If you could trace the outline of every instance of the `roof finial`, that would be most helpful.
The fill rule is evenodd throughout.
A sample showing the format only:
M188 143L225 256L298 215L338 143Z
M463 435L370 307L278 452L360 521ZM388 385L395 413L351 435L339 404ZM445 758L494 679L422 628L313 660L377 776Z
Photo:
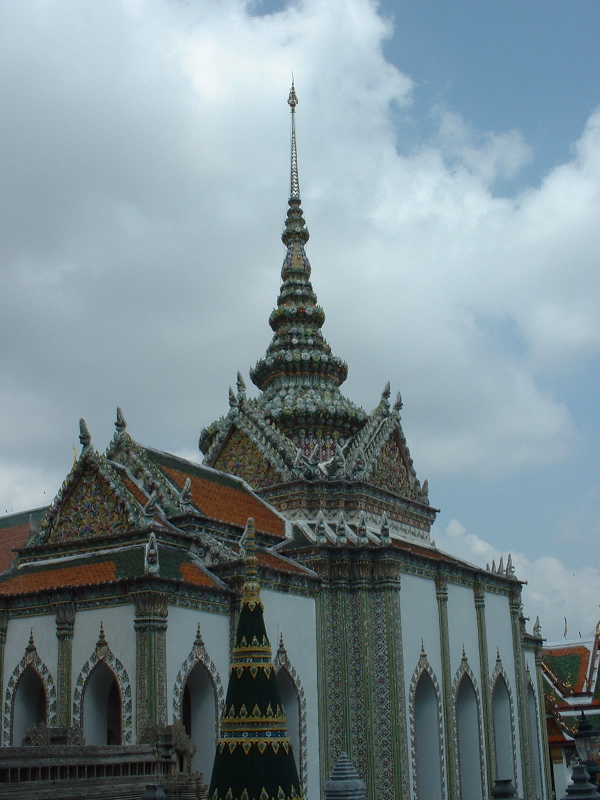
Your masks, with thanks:
M291 163L290 194L288 202L288 210L282 239L286 248L293 242L305 243L309 240L309 235L303 215L300 196L296 139L295 122L295 109L298 103L293 78L288 100L291 111Z
M288 99L288 103L291 109L292 118L291 137L291 172L290 199L295 199L300 200L300 196L298 170L295 125L295 109L298 103L297 96L295 92L294 80L292 74L292 83Z

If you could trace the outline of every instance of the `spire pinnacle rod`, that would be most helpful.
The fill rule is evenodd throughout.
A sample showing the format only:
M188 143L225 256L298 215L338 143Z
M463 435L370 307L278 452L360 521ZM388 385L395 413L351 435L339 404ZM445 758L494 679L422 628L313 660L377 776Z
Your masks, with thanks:
M295 128L295 109L298 103L297 96L295 92L294 81L292 76L292 84L288 99L288 103L291 110L291 172L290 195L290 199L300 200L297 154Z

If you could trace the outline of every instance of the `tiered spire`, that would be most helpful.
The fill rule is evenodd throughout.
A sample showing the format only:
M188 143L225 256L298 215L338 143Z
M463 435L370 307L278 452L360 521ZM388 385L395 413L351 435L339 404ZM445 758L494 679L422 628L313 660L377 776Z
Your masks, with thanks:
M295 112L298 101L293 82L288 100L291 111L291 175L288 208L282 239L286 249L282 270L282 283L277 304L269 319L274 335L265 357L259 361L251 372L251 379L263 393L258 401L265 413L285 434L294 438L305 450L309 448L305 441L311 429L317 438L346 437L356 432L366 420L364 412L344 397L338 388L347 377L347 364L333 354L321 331L325 318L324 310L319 306L310 281L311 267L305 252L305 245L309 238L301 204L296 141ZM330 455L335 451L335 447L329 447Z
M271 648L265 629L258 579L254 523L249 518L245 534L246 561L246 577L243 589L242 604L230 668L229 682L209 792L209 800L301 800L301 791L291 743L287 733L286 717L279 695Z

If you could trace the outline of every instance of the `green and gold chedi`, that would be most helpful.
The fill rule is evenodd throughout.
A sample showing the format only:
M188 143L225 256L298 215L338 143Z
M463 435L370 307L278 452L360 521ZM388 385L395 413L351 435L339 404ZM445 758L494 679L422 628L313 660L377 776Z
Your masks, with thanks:
M295 800L302 797L295 760L287 730L286 716L280 698L270 644L266 632L258 579L254 524L250 518L246 530L246 577L243 589L242 603L230 668L229 682L209 792L209 800Z

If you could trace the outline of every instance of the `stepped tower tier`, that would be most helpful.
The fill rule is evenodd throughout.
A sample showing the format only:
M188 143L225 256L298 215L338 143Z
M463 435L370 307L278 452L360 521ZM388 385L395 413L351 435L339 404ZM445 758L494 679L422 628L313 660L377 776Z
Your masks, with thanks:
M291 111L291 163L288 207L282 238L285 249L279 297L269 320L274 336L265 353L249 374L260 393L257 398L248 398L243 378L238 372L237 391L229 390L229 413L202 431L199 444L208 465L239 476L296 523L313 543L322 535L336 542L345 523L339 521L341 511L348 524L347 537L350 542L378 542L389 534L427 541L436 511L429 505L427 483L419 484L400 422L401 397L391 404L389 383L385 388L378 406L370 415L343 395L340 389L348 374L346 362L334 355L322 332L325 316L311 284L311 267L305 251L309 236L300 198L295 121L297 98L293 83L288 100Z

